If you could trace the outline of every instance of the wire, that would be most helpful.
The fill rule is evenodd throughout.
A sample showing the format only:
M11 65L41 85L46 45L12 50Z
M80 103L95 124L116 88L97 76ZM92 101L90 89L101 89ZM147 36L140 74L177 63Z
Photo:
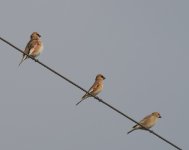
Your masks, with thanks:
M12 44L6 40L1 37L0 36L0 40L1 40L14 48L20 52L26 55L30 58L44 67L52 72L65 80L71 84L75 86L86 93L93 97L100 102L104 104L115 111L128 119L133 122L139 125L146 130L148 130L148 131L164 141L174 147L179 150L183 150L182 149L166 139L161 136L153 131L145 127L130 117L114 107L106 102L100 98L96 96L93 95L83 88L74 82L62 75L48 66L41 62L37 59L34 58L27 54L23 51Z

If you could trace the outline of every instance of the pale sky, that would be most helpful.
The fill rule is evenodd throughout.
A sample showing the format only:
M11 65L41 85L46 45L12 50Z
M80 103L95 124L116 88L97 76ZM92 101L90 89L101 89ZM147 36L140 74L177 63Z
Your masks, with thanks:
M138 121L147 115L155 111L159 111L162 117L152 130L183 149L189 148L188 136L189 116L188 102L189 96L189 66L189 52L188 48L189 22L188 16L189 12L189 1L167 0L66 0L15 0L1 0L0 10L1 26L1 36L20 48L24 49L32 32L36 31L41 34L44 45L44 51L38 58L39 60L75 82L87 90L94 81L96 75L101 72L106 78L103 92L98 96L134 119ZM142 131L136 131L127 136L127 132L131 129L134 123L120 115L106 106L91 98L83 102L77 107L75 105L85 93L83 92L33 61L28 59L18 68L22 54L1 41L0 46L1 51L0 64L1 71L0 86L1 93L0 100L0 149L5 150L75 150L126 150L136 150L140 149L151 150L173 150L174 148L148 132Z

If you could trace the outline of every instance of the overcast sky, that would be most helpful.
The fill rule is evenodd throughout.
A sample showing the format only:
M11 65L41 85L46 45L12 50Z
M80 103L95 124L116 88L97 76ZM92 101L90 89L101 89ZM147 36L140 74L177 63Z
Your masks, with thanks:
M155 111L159 111L162 117L152 130L184 149L189 148L188 136L189 116L189 79L189 51L188 46L189 28L189 1L166 0L64 0L1 0L0 10L1 26L1 36L20 48L24 50L32 32L36 31L41 34L45 49L38 59L86 89L90 87L98 73L102 73L106 77L104 89L100 97L126 114L138 121L147 115ZM22 54L1 41L0 46L1 51L0 62L1 73L0 84L0 149L5 150L82 150L136 150L140 149L151 150L170 150L174 148L150 133L143 131L136 131L127 135L134 123L120 115L106 106L91 98L77 106L75 105L85 93L78 89L33 61L28 59L18 68Z

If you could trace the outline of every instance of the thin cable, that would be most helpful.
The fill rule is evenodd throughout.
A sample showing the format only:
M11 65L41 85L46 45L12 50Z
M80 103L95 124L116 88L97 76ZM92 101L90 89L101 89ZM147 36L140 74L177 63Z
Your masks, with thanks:
M148 129L130 117L117 109L111 105L104 101L98 97L93 95L83 88L69 79L59 73L46 65L38 60L39 59L36 59L30 56L24 52L20 49L15 46L6 40L1 37L0 38L0 39L17 50L22 53L26 55L30 58L44 67L52 72L65 80L78 88L88 94L93 97L100 102L104 104L118 113L135 123L139 125L143 128L147 130L151 133L153 134L167 143L179 150L183 150L182 149L166 139L159 135L153 131L149 129Z

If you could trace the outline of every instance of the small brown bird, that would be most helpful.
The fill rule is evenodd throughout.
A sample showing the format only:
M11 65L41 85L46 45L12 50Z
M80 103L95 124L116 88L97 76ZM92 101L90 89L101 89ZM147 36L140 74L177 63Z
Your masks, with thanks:
M161 118L161 114L160 116L159 112L153 112L153 113L149 115L142 119L139 123L146 128L149 129L155 125L159 117L160 118ZM128 132L127 134L131 133L133 131L139 129L141 129L146 130L144 128L137 124L134 126L133 125L133 129Z
M35 58L36 57L41 53L43 49L43 45L40 39L41 35L38 34L40 33L34 32L31 34L30 40L26 46L24 52L29 55ZM19 63L19 67L20 65L24 60L28 58L27 55L23 54L23 56L21 62Z
M98 74L96 77L96 78L94 83L88 91L90 94L94 95L95 96L99 94L103 89L103 80L105 80L105 78L102 74ZM91 97L91 95L90 96L87 92L82 98L76 105L77 105L84 100L89 97Z

